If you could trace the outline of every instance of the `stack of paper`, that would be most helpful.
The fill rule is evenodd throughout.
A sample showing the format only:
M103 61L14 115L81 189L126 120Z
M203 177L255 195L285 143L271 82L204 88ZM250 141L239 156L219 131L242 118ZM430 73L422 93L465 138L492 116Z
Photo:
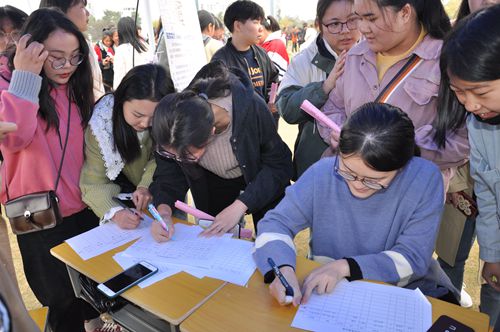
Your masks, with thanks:
M362 332L366 331L379 332L426 332L432 324L432 311L431 304L419 290L411 290L393 286L383 285L360 281L348 282L344 280L339 283L331 294L319 295L313 293L307 304L300 306L292 323L292 327L313 331L325 331L334 332L339 331Z

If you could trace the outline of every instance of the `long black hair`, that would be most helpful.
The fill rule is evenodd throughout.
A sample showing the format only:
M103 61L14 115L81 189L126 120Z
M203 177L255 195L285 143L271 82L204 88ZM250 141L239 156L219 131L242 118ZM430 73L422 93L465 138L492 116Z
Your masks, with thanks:
M456 19L456 23L460 21L471 13L470 7L468 1L469 0L462 0L462 1L457 12Z
M82 126L85 127L90 119L94 103L92 71L89 60L89 50L88 45L83 35L75 25L58 9L43 8L35 11L29 16L21 32L21 35L30 34L31 36L28 45L32 42L37 42L42 43L48 38L50 34L57 30L62 30L75 36L79 43L79 51L83 56L83 60L71 76L67 84L67 91L69 99L75 102L78 106L81 119ZM39 95L39 106L38 115L47 122L46 130L53 128L58 130L59 126L59 118L55 108L55 103L53 99L50 95L51 91L55 88L54 83L50 81L42 70L40 74L42 78L42 83ZM11 70L15 69L13 62L15 53L12 53L9 58L9 66Z
M15 7L9 5L5 5L7 6L0 7L0 22L1 22L5 19L9 19L16 30L17 28L19 31L22 27L28 16L25 12Z
M87 0L41 0L39 6L39 8L45 8L54 7L58 8L64 12L65 13L67 13L68 9L80 3L83 3L86 7L87 3Z
M405 166L419 151L415 141L415 137L414 126L407 114L397 107L388 104L378 103L367 103L357 109L344 125L341 131L339 143L339 151L344 155L349 155L358 154L367 165L377 171L383 172L397 170Z
M117 27L119 39L119 45L127 43L131 44L134 49L139 53L146 52L147 48L142 41L138 33L137 27L134 20L130 17L122 17L119 21Z
M441 0L374 0L380 8L385 7L393 7L396 12L401 10L406 4L410 4L416 11L418 21L422 24L424 28L430 36L436 39L443 39L451 28L450 20L442 4Z
M465 81L476 82L491 81L500 79L500 19L500 4L477 11L458 23L444 41L440 60L441 80L438 97L438 113L434 124L436 131L434 139L438 146L444 147L446 143L446 134L454 132L464 125L467 114L465 107L460 103L455 94L449 87L450 83L449 73Z
M214 115L210 105L207 100L228 96L230 93L230 81L228 68L221 61L216 61L206 65L198 72L193 80L183 92L170 94L161 100L156 109L153 120L152 135L158 145L171 147L175 149L181 158L186 158L188 154L188 148L192 146L197 148L201 148L205 146L211 134L214 123Z
M125 102L132 100L147 100L155 102L159 102L162 98L170 92L166 82L167 76L165 69L159 65L149 64L136 66L127 73L114 93L113 117L113 135L116 148L125 162L130 162L139 157L141 153L140 144L137 136L137 132L126 122L123 112L123 106Z
M273 16L269 15L263 19L262 22L262 26L268 31L273 32L281 30L279 23Z

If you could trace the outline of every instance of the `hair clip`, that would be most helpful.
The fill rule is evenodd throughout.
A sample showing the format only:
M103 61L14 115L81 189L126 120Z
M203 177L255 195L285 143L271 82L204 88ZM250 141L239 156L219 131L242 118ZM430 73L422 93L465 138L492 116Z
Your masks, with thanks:
M199 93L198 96L208 101L208 96L204 93Z

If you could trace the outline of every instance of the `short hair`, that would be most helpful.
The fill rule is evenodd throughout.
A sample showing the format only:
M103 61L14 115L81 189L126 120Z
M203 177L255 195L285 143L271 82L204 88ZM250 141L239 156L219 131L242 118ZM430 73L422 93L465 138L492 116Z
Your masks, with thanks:
M265 16L264 10L261 6L254 2L249 0L239 0L232 3L226 10L224 16L224 23L229 31L233 34L234 26L234 22L237 21L241 22L245 22L249 19L254 20L263 20Z
M410 161L412 157L420 153L415 141L415 129L410 117L399 108L388 104L371 102L360 106L344 125L341 131L339 143L339 151L345 155L352 155L357 154L367 165L375 170L383 172L396 170L402 168Z
M58 8L64 12L65 13L67 13L68 9L82 2L86 5L87 5L87 0L41 0L40 3L39 8L43 8L54 7Z

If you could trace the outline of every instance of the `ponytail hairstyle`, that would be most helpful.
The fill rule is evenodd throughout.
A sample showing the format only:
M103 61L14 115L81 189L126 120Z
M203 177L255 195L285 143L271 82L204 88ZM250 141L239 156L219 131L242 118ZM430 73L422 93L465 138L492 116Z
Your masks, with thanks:
M450 20L442 4L441 0L374 0L380 8L385 7L392 7L397 12L401 10L406 4L410 4L416 12L418 21L422 24L424 28L430 36L436 39L443 39L447 33L451 28Z
M458 23L444 41L440 59L441 79L438 97L437 116L434 126L436 130L434 141L441 147L445 147L447 133L455 132L464 125L467 115L466 109L459 101L454 92L449 88L450 82L449 73L465 81L476 82L500 80L500 67L498 61L500 55L500 4L482 9L472 14Z
M140 37L138 32L138 28L134 20L130 17L121 17L117 25L118 34L119 38L119 45L127 43L131 44L134 49L139 53L146 52L147 48Z
M215 28L215 19L213 15L209 12L205 10L199 10L198 13L198 18L200 26L200 28L202 32L210 28L210 25L212 25L214 30Z
M89 49L85 38L76 26L57 8L43 8L35 11L27 18L20 35L30 34L31 36L28 45L33 42L43 43L53 31L61 30L75 36L79 43L79 51L83 56L83 60L71 76L67 84L68 98L77 105L81 120L81 125L85 128L90 119L94 105L93 82L91 67L89 60ZM58 132L59 124L59 117L55 108L55 102L50 94L55 87L54 83L48 79L42 69L40 75L42 78L41 88L39 94L39 107L38 114L47 124L46 131L53 127ZM15 51L9 57L8 66L12 72L15 68L13 62Z
M262 20L262 25L267 31L271 32L280 31L281 29L278 21L272 16L270 15L268 16Z
M339 143L339 150L342 154L347 156L357 154L368 166L377 171L384 172L393 171L403 168L415 155L419 155L419 150L416 144L415 139L414 125L408 115L398 108L389 104L377 103L372 102L363 105L357 109L344 125L341 131Z
M165 69L159 65L149 64L137 66L131 69L122 80L114 93L114 100L112 120L113 124L113 136L115 144L115 148L120 154L123 160L128 163L139 157L141 153L140 144L137 136L137 132L126 122L123 112L123 106L125 102L132 100L148 100L154 102L158 102L166 95L170 92L166 84L167 76Z
M170 94L161 100L156 109L153 120L152 135L158 146L167 146L176 150L179 157L185 159L189 154L188 148L192 146L199 149L205 147L211 135L215 120L213 112L208 100L228 96L230 93L230 87L229 70L221 61L215 61L206 65L198 72L193 80L190 84L183 92Z

